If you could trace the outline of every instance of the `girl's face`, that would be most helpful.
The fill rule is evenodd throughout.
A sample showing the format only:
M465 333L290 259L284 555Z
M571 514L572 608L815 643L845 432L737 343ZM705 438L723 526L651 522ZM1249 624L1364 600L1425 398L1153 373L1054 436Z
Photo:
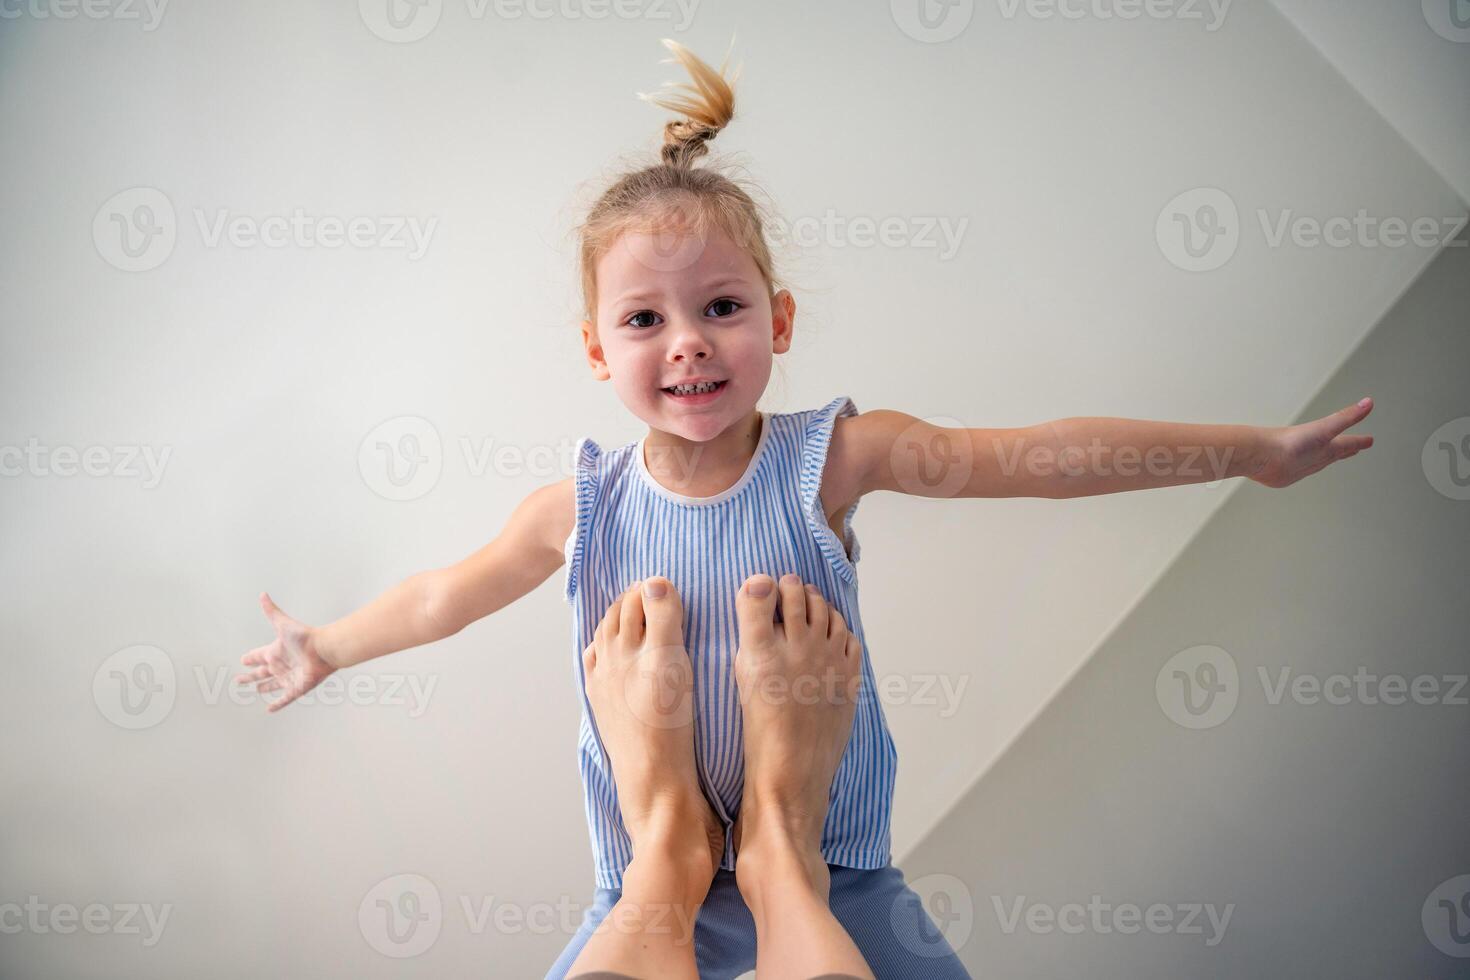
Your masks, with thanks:
M769 380L773 355L789 350L795 301L785 289L771 297L753 259L722 230L712 224L703 241L695 234L627 232L600 258L595 271L598 295L595 327L589 320L582 323L584 346L595 377L611 381L622 404L652 428L703 443L750 416Z

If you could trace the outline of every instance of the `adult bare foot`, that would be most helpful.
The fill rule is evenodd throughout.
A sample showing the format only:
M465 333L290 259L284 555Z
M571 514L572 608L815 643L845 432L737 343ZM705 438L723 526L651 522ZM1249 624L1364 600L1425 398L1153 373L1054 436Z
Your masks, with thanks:
M703 881L696 900L702 900L723 856L724 834L719 820L699 788L694 756L692 670L683 639L683 612L680 598L668 579L656 577L634 585L610 605L583 657L585 686L598 734L611 762L620 811L634 848L634 861L646 855L688 869Z
M748 579L735 600L741 638L734 665L744 718L745 784L737 826L736 883L754 919L757 933L756 975L759 980L784 980L819 976L872 978L861 952L829 909L830 873L818 847L829 806L830 787L852 731L861 676L861 647L837 611L828 606L816 589L790 574L778 586L764 575ZM779 600L783 623L772 622Z
M815 587L787 574L778 585L762 574L746 581L735 601L741 639L734 664L744 718L745 783L739 819L732 831L737 849L737 882L745 868L747 880L770 867L772 862L795 862L822 900L826 900L831 879L818 848L828 809L831 784L851 734L861 673L861 647L836 609L829 606ZM772 622L779 600L783 623Z

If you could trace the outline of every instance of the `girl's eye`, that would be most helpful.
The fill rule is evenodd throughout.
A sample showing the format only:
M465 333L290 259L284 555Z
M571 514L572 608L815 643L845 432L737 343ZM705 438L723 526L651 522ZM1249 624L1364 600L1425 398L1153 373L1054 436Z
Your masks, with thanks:
M721 298L711 303L707 310L713 310L717 307L728 307L728 312L715 314L719 318L727 318L742 308L742 304L735 300L728 298ZM650 311L640 311L631 316L625 321L626 325L639 329L648 329L656 324L649 322L638 322L638 317L652 317L657 318L657 314Z

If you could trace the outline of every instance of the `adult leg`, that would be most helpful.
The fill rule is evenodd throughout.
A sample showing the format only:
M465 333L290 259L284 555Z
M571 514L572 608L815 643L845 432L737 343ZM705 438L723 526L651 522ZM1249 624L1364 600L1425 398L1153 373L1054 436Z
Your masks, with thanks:
M851 935L875 974L887 978L923 978L927 980L967 980L970 976L945 934L957 930L959 907L950 905L944 892L935 893L933 915L916 892L905 881L902 871L891 864L881 869L861 869L831 866L830 906L833 914Z
M697 979L693 925L723 852L723 827L699 789L694 758L692 672L682 636L682 604L668 579L652 578L629 589L610 606L583 658L586 690L598 732L611 762L622 818L633 845L633 856L623 874L621 896L597 928L568 972L571 977L601 974Z
M735 599L741 640L734 665L744 720L745 783L740 814L735 827L736 879L755 922L757 941L756 970L759 980L824 976L873 977L863 956L829 908L830 872L819 850L832 781L852 730L857 686L861 680L861 647L836 610L795 575L784 576L778 585L767 575L748 578ZM779 600L783 622L774 624L774 613Z

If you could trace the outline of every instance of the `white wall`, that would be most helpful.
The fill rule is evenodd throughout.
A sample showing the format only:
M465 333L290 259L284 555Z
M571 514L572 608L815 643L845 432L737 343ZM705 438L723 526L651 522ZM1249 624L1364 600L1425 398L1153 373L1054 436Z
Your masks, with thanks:
M1293 24L1410 143L1466 199L1470 199L1470 119L1465 106L1470 94L1470 7L1461 0L1429 0L1386 3L1376 0L1273 0Z
M660 19L477 18L452 1L427 37L401 45L376 37L351 3L169 4L159 23L21 16L0 22L0 249L0 444L169 450L162 482L35 472L0 480L7 708L0 817L8 841L0 900L173 903L165 939L145 950L133 936L13 935L0 950L7 967L77 976L248 975L436 976L485 968L526 976L552 961L566 934L472 928L459 900L562 909L590 898L591 872L574 760L576 708L559 577L512 608L441 643L361 668L437 686L421 716L393 704L263 708L210 702L211 687L269 634L254 599L262 588L306 622L334 620L413 571L450 563L485 543L522 496L551 477L470 472L459 441L561 450L585 433L614 446L640 435L609 389L589 380L577 350L571 224L620 155L652 150L664 117L633 95L676 77L656 39L672 35L717 61L735 33L743 74L736 123L717 141L775 196L787 219L923 217L967 223L959 251L836 243L786 251L798 298L798 341L764 407L795 411L847 392L862 409L888 407L996 427L1082 414L1280 425L1292 419L1433 253L1433 248L1269 248L1255 212L1416 217L1464 214L1456 195L1265 0L1231 6L1226 21L1041 19L982 3L958 37L930 44L904 33L887 5L702 2L687 29ZM1203 486L1073 502L865 500L858 513L866 623L876 667L916 693L935 677L967 686L953 713L914 697L889 709L901 756L894 846L900 857L1024 727L1230 492ZM289 215L296 207L313 216L404 216L438 225L421 259L396 250L209 246L198 217ZM430 420L444 441L443 474L431 493L404 503L375 495L358 468L359 445L381 421L409 414ZM446 903L439 940L411 961L381 957L358 930L357 907L385 877L410 872L430 878ZM1160 213L1177 194L1223 188L1243 215L1238 252L1209 274L1177 269L1155 235ZM162 649L177 675L176 705L160 724L125 732L100 712L92 685L111 655L139 643ZM174 252L148 271L122 272L92 239L115 194L138 186L165 193L176 215Z
M932 908L948 908L942 927L973 975L1151 980L1172 977L1465 977L1463 897L1470 888L1470 841L1460 817L1470 805L1470 781L1448 775L1464 765L1470 666L1464 589L1470 577L1470 510L1464 480L1470 458L1457 446L1452 469L1442 446L1470 428L1463 366L1470 361L1470 248L1444 251L1307 407L1318 415L1368 385L1381 397L1370 419L1376 445L1333 479L1302 483L1281 494L1250 485L1230 499L990 772L934 828L900 866ZM1216 694L1184 689L1175 670L1196 681L1205 658L1216 667ZM1127 907L1155 910L1154 926L1127 933Z

